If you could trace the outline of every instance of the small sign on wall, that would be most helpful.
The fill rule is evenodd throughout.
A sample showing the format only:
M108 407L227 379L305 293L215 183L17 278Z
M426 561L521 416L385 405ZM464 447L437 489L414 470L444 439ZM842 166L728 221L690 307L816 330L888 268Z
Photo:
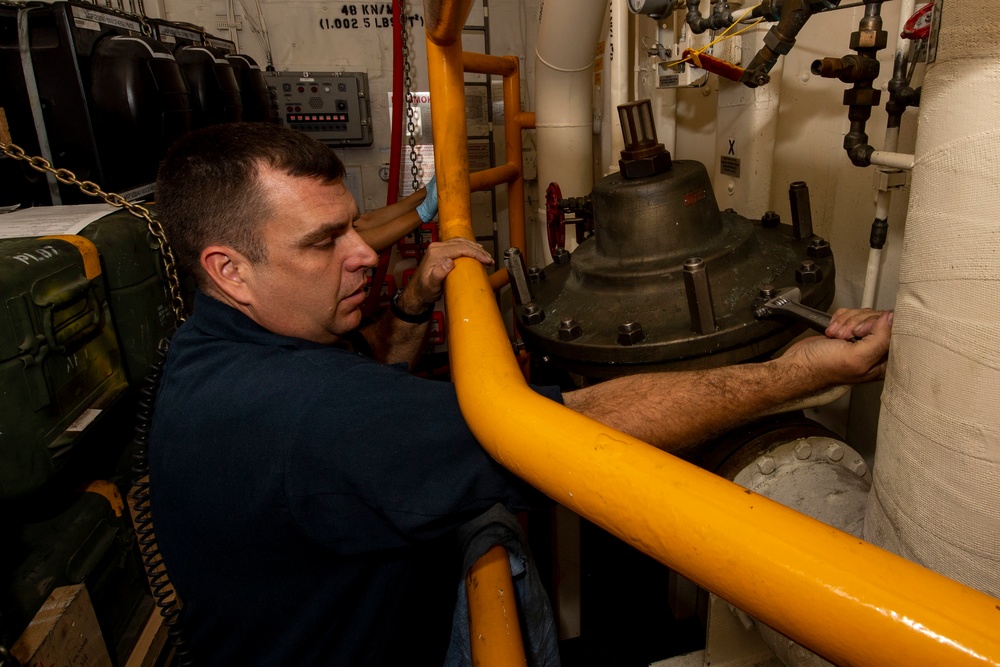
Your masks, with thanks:
M720 174L736 178L740 178L740 159L737 155L736 146L736 139L732 137L727 139L727 148L726 153L720 156Z

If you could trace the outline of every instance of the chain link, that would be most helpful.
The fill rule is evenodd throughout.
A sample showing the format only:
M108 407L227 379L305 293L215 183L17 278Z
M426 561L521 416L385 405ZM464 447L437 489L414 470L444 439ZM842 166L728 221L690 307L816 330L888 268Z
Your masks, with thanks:
M14 144L0 143L0 150L5 155L16 160L25 161L32 168L40 172L52 174L60 183L77 186L80 190L89 196L96 197L117 208L123 208L131 214L145 221L149 232L158 242L166 274L172 309L178 324L185 320L184 312L185 308L176 266L176 261L160 222L154 218L149 210L138 204L130 202L117 193L106 193L93 181L80 181L73 172L63 168L54 168L48 160L38 156L28 156L22 148Z
M405 100L406 108L408 143L410 151L409 156L411 164L410 169L412 180L412 190L416 191L421 187L420 178L420 168L418 164L418 155L416 150L415 123L415 113L413 103L412 84L409 48L409 33L407 27L407 0L399 0L401 21L400 30L401 34Z

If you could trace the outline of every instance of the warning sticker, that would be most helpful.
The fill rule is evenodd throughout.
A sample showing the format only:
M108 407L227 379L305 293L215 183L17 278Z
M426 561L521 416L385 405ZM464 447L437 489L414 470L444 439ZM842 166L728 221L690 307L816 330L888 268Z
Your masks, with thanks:
M729 156L720 156L720 174L738 178L740 177L740 158Z

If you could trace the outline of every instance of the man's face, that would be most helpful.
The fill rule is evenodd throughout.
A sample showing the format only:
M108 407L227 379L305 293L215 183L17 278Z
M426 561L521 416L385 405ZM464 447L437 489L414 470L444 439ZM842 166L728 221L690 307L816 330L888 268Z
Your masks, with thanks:
M342 181L325 183L317 179L292 176L266 168L260 173L259 182L269 198L272 215L263 222L261 231L267 257L264 263L252 265L246 279L254 299L247 309L257 322L272 332L322 343L330 343L360 325L362 314L360 308L364 300L365 270L377 263L377 255L359 236L353 225L359 213L353 197Z

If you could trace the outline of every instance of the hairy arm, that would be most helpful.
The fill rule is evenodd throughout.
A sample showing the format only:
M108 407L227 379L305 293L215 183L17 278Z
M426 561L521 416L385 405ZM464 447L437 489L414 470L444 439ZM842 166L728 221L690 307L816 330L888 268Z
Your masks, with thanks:
M836 313L825 336L812 336L796 343L782 357L762 363L737 365L709 370L644 374L623 377L564 394L565 405L576 411L668 451L679 451L768 413L776 412L781 405L836 385L870 381L883 377L893 314L858 310L841 310Z
M492 257L479 245L462 238L431 244L397 303L400 309L411 315L418 315L434 304L442 296L445 278L455 266L455 260L461 257L468 257L489 265L493 263ZM384 363L406 362L413 367L424 348L429 322L414 324L399 320L387 309L376 322L361 332L372 348L375 359Z

